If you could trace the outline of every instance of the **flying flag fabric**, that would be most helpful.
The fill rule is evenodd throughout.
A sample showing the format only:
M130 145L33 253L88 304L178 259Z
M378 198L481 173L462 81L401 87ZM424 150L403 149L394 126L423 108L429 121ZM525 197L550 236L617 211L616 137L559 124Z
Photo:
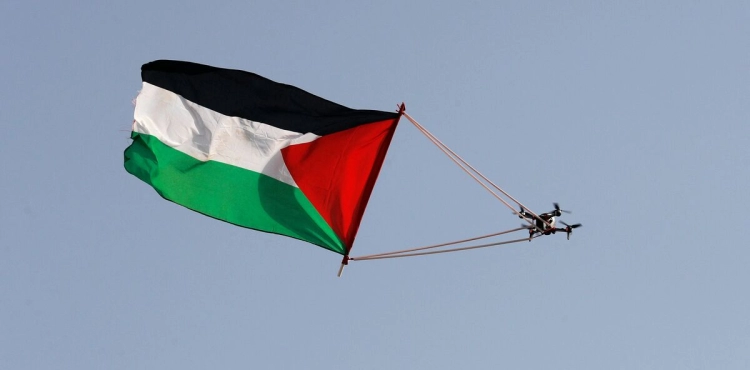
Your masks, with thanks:
M311 94L296 87L278 83L249 72L219 68L187 62L160 60L142 65L143 87L136 100L131 144L125 151L125 167L127 171L150 185L166 199L214 218L245 227L300 239L344 255L348 255L400 116L397 112L351 109Z

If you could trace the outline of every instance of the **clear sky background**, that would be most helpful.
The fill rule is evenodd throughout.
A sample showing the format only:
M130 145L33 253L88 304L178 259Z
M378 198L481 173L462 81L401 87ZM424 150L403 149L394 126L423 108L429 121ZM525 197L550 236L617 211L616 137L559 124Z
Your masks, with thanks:
M482 1L325 1L124 1L107 3L2 0L0 4L0 125L0 368L5 369L715 369L750 369L750 258L746 217L750 203L750 127L750 5L743 1L512 2ZM160 198L152 188L125 172L122 165L143 63L158 59L176 59L251 71L354 108L393 110L404 100L407 112L501 187L538 212L550 211L553 201L574 212L562 220L583 223L569 242L561 235L478 251L391 260L352 262L338 279L339 255L300 241L236 227L202 216ZM519 219L458 169L407 121L402 119L364 217L352 255L372 254L486 234L519 226Z

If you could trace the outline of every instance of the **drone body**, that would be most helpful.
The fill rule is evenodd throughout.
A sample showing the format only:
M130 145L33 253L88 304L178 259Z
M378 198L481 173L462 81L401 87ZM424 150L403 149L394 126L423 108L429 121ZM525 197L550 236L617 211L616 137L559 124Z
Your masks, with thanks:
M562 221L559 221L566 227L562 228L556 228L557 217L560 217L564 211L564 213L572 213L572 212L561 209L558 203L553 203L555 209L549 212L540 214L536 216L532 213L522 208L519 213L519 217L533 223L533 226L528 226L529 232L529 241L535 234L544 235L554 234L559 231L567 234L568 241L574 229L582 226L582 223L570 225Z

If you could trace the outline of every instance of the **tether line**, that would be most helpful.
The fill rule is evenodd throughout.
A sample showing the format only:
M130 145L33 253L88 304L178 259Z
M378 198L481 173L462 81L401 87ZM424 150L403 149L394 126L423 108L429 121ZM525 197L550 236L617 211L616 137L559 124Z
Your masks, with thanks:
M406 257L420 256L427 255L445 253L462 251L489 247L514 243L526 241L529 241L529 238L522 238L518 239L494 243L485 244L467 247L447 249L445 250L411 253L389 255L385 255L365 258L361 257L357 258L349 258L355 261L384 259ZM539 235L532 237L535 238L539 236Z
M512 212L534 225L533 221L523 216L512 206L505 200L493 191L483 182L478 179L474 174L476 174L493 187L519 206L523 208L537 219L541 219L536 214L486 177L480 172L438 139L414 119L407 113L403 111L403 114L411 123L452 160L470 176L495 197L508 207ZM551 228L551 226L547 221L542 220L547 226Z
M521 230L527 230L526 226L514 229L508 230L486 235L450 242L426 246L402 250L369 255L349 258L352 260L358 260L373 259L378 257L401 254L412 252L443 247L487 238L501 235L510 233Z

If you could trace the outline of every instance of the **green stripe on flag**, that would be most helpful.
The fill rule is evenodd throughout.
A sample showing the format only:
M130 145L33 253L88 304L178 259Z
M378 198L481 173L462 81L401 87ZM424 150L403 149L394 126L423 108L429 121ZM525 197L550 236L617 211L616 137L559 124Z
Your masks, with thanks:
M345 247L300 189L259 173L214 161L203 162L164 144L154 136L133 132L131 136L133 143L125 150L125 167L127 171L152 186L164 198L203 214L240 226L288 236L306 241L341 254L345 254Z

